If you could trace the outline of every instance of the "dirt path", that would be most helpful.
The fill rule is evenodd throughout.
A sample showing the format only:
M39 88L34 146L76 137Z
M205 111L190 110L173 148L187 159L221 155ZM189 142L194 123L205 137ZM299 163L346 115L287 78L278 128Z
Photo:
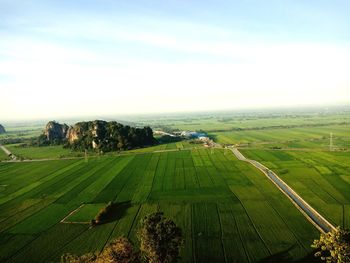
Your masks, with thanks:
M274 183L277 188L287 196L290 200L302 213L321 233L326 233L336 228L329 222L312 207L290 187L281 179L279 178L277 174L272 171L262 164L254 160L247 159L237 148L230 148L233 153L239 160L247 162L254 166L262 172Z
M17 157L10 152L6 147L1 144L0 143L0 147L5 153L8 157L15 161L16 159L17 161Z

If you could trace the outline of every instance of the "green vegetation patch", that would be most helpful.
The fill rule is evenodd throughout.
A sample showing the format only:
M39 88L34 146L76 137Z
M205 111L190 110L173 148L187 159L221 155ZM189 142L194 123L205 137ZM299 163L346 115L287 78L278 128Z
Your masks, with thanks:
M76 210L72 211L70 215L64 219L63 223L90 223L91 220L94 219L97 214L100 210L106 206L106 205L107 204L104 203L100 204L84 204L78 208Z
M1 211L0 232L9 236L9 240L14 240L19 236L35 236L35 241L29 238L24 247L16 251L14 242L3 243L8 257L12 256L13 262L43 262L58 261L63 253L79 254L100 251L111 239L123 235L137 244L136 236L140 219L149 213L161 210L181 227L185 236L185 246L182 252L183 262L236 262L258 262L275 254L284 253L294 260L302 258L310 251L309 245L317 235L317 231L276 187L259 171L247 163L237 160L229 150L193 149L130 155L117 157L113 156L76 161L66 160L11 164L0 164L0 180L11 182L11 186L1 198L5 198L0 206ZM118 204L116 215L109 221L91 228L86 224L75 224L71 222L90 222L110 200ZM285 252L287 248L296 244L296 249ZM319 181L323 184L331 184L328 180ZM55 244L49 243L50 235ZM315 176L322 176L315 170ZM7 201L6 196L12 196Z

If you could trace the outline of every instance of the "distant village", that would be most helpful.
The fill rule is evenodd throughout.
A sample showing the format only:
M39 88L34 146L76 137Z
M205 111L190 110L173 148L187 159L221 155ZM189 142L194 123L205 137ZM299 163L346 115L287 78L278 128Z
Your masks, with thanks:
M157 130L155 130L154 133L156 135L167 135L171 137L176 137L185 139L190 140L196 140L200 141L207 147L211 147L215 146L215 144L212 139L209 138L207 134L203 132L189 131L176 131L171 133Z

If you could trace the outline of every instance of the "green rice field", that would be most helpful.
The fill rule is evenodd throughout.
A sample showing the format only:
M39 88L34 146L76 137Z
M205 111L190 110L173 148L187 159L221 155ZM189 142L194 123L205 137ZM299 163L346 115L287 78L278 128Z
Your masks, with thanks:
M349 152L304 151L254 150L243 150L242 152L246 157L257 160L278 173L280 177L317 210L333 224L349 228L350 226L350 156Z
M212 135L218 143L229 144L235 144L242 145L243 147L266 148L273 148L277 147L282 148L302 148L307 149L312 148L322 150L328 150L330 133L332 133L334 146L338 149L350 149L350 132L349 134L350 126L348 125L325 125L327 126L313 127L283 128L274 128L259 130L248 130L236 131L218 132L212 133Z
M10 151L16 156L20 158L27 159L36 159L55 158L59 158L77 156L82 155L82 153L77 152L73 152L69 149L66 149L62 147L62 145L53 146L33 147L35 146L29 147L23 147L16 144L11 144L13 145L6 145L6 148Z
M222 150L193 149L119 156L109 156L84 160L63 160L14 163L0 163L0 262L57 262L63 253L83 254L89 252L98 252L113 238L124 235L130 238L134 244L138 242L136 235L141 217L154 211L161 210L182 228L185 240L181 255L181 262L290 262L302 260L312 252L310 245L319 233L278 189L260 172L248 164L237 160L230 152ZM95 213L109 201L116 201L119 206L119 212L114 221L91 228L85 223L92 219Z

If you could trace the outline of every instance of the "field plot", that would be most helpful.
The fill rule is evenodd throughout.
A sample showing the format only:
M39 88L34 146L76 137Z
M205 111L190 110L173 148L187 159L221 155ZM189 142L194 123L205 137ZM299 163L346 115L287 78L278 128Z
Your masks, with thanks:
M329 124L327 125L346 124L350 124L350 116L347 111L340 114L333 112L329 112L325 114L321 114L314 112L313 113L289 112L272 114L268 112L262 113L263 112L241 113L243 114L235 113L226 113L223 112L215 114L213 113L206 116L194 115L179 116L176 118L166 118L162 120L158 118L152 120L148 120L144 123L151 126L164 125L175 129L186 130L204 130L208 132L212 132L229 131L241 129L250 129L274 127L278 127L282 126L286 127L297 126L315 126Z
M342 149L350 149L350 142L349 125L324 125L326 126L314 127L281 128L248 130L236 131L216 132L210 133L218 143L233 144L240 144L246 147L263 148L306 148L327 150L329 146L329 140L330 132L333 132L333 141L336 147Z
M0 150L0 161L3 160L9 160L9 158L5 152L1 149Z
M60 145L56 146L34 147L22 147L16 144L12 144L14 145L6 145L7 148L15 155L20 158L29 159L35 159L54 158L71 157L81 155L83 154L78 152L73 152L69 149L65 149Z
M249 164L237 160L230 152L221 150L193 149L168 152L159 152L113 157L90 158L87 163L83 160L65 160L25 163L0 163L0 184L8 184L7 188L0 193L0 261L17 262L43 262L58 261L63 253L79 254L99 251L112 239L121 235L128 236L134 243L138 242L136 235L139 225L140 219L149 213L159 210L164 211L165 215L174 219L183 230L186 245L182 251L182 262L259 262L264 259L273 262L300 260L311 252L310 244L318 235L317 231L276 187L263 175ZM119 207L118 212L113 221L91 228L85 223L94 218L98 210L110 201L118 202Z
M278 173L281 178L287 183L309 203L323 215L330 220L333 224L345 227L350 227L350 215L349 211L350 197L350 156L349 152L335 152L313 151L275 151L253 150L244 150L243 153L249 158L257 160L261 162Z
M161 144L149 147L142 148L138 149L129 150L124 153L144 153L158 151L172 150L181 149L196 148L200 148L204 147L200 144L195 144L191 143L187 140L185 140L181 141L172 143Z
M82 205L75 210L74 210L65 218L60 222L67 223L90 223L91 219L95 219L94 218L100 210L101 209L107 205L105 204L82 204Z

